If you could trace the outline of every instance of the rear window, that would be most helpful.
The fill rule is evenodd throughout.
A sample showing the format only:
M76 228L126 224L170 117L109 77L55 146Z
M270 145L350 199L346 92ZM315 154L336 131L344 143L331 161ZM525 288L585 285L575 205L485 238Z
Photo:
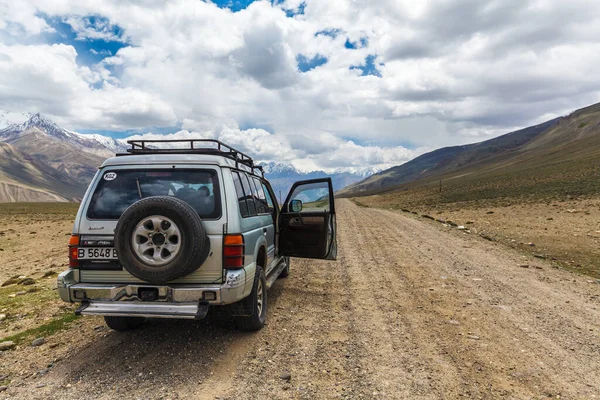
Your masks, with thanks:
M197 211L200 217L207 219L218 219L221 215L221 206L219 184L216 171L212 170L166 170L128 170L104 171L91 200L87 214L87 218L94 219L113 220L119 218L125 209L140 199L153 196L172 196L185 201Z

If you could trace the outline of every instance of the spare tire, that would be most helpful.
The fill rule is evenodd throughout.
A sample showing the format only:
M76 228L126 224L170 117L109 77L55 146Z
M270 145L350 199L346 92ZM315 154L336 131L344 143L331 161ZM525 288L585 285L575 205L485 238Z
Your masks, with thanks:
M156 196L143 199L133 204L124 211L117 224L115 231L115 245L119 261L125 270L141 280L154 284L162 284L187 275L199 268L207 258L210 250L210 242L203 227L198 213L187 203L177 198L165 196Z

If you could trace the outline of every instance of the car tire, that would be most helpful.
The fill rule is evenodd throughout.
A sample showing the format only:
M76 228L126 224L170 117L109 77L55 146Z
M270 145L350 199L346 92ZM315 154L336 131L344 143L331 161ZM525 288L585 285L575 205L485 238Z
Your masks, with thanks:
M290 268L290 257L284 257L284 261L286 265L278 277L279 278L285 278L289 276Z
M200 218L195 209L181 199L165 196L156 196L143 199L135 203L125 210L118 222L115 231L115 245L119 261L125 270L141 280L153 284L163 284L187 275L199 268L207 258L210 252L210 241L205 231Z
M104 319L108 327L116 331L125 331L132 330L138 328L144 324L145 318L143 317L131 317L109 316L105 316Z
M266 322L267 304L267 294L266 279L264 271L261 266L257 266L252 290L251 294L240 302L242 307L248 310L252 310L252 314L247 316L239 316L235 317L235 322L238 329L244 331L257 331L263 328Z

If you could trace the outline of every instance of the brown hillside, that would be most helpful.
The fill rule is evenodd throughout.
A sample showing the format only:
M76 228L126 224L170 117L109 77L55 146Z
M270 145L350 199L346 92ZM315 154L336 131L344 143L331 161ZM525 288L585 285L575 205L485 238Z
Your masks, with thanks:
M9 144L0 141L0 202L25 201L63 201L77 197L77 192L72 188L77 186L77 182L60 172L39 161Z
M406 179L396 179L411 169L415 169L418 159L383 172L378 185L373 183L373 177L358 183L341 192L341 196L357 196L387 193L400 193L408 191L414 194L421 193L416 198L429 203L461 201L516 196L552 196L561 194L582 195L600 192L598 178L600 171L600 103L578 111L566 117L484 142L458 148L441 149L419 157L432 159L432 154L446 153L433 166L420 173L413 173ZM510 139L514 145L506 145ZM495 145L504 142L504 147ZM440 180L442 188L440 193Z

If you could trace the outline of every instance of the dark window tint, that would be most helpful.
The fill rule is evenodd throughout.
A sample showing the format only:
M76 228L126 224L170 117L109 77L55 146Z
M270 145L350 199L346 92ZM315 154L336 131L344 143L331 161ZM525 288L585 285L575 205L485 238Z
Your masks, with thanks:
M238 198L238 202L241 216L245 217L249 216L249 212L248 207L246 200L246 196L243 189L241 179L240 181L240 176L236 171L232 172L236 193Z
M202 218L211 219L218 218L221 214L220 192L216 172L211 170L117 170L103 172L89 205L87 214L88 218L114 220L119 219L124 210L140 199L153 196L172 196L183 200L192 206Z
M268 214L269 211L265 196L261 183L259 179L255 177L252 178L254 184L255 190L255 199L258 208L258 212L262 214Z
M240 173L241 180L245 195L248 207L249 215L253 216L257 214L257 210L255 205L253 192L249 183L247 175L244 173Z
M262 183L262 187L265 195L265 199L266 201L270 212L273 212L274 210L274 202L268 189L266 185Z

